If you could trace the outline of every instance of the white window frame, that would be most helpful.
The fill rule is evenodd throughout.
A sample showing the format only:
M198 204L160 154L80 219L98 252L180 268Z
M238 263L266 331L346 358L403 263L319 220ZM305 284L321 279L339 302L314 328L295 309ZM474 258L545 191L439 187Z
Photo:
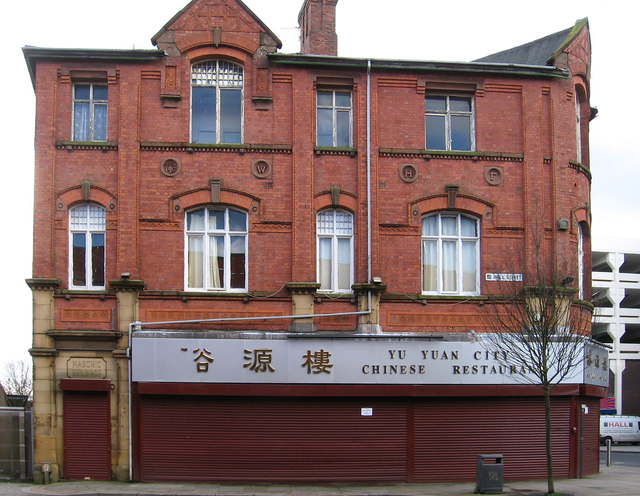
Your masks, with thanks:
M68 270L69 288L76 290L105 290L105 284L93 286L93 278L92 237L95 233L104 235L103 262L103 278L106 282L106 256L107 252L106 239L106 210L98 205L85 203L80 205L75 206L69 209L69 265ZM74 285L74 255L73 251L74 243L74 234L84 235L85 241L85 253L84 268L86 285ZM82 218L76 213L86 208L85 218L83 226L78 226L79 222L74 220Z
M74 83L72 90L73 105L72 112L71 135L74 141L105 142L108 138L108 84L105 82L101 83ZM80 140L76 135L76 104L80 104L86 102L89 106L88 140ZM95 139L95 110L96 106L102 106L106 107L105 126L105 139ZM90 95L88 99L76 98L76 86L89 86ZM105 87L107 90L107 100L99 100L94 97L94 90L96 86Z
M455 212L440 212L423 216L422 221L430 217L436 217L437 235L426 235L422 228L421 245L421 282L422 294L429 295L468 295L472 296L480 294L480 242L481 228L480 219L474 216ZM443 277L443 242L456 242L456 291L445 291ZM470 243L475 242L475 291L467 291L463 290L463 243ZM436 242L436 290L425 290L424 274L425 270L425 242ZM456 217L456 235L442 235L442 217ZM462 236L461 223L462 217L475 222L477 236Z
M581 115L581 106L579 96L576 90L575 96L576 118L576 144L577 148L576 155L576 159L578 163L582 163L582 132L581 128L582 124Z
M445 125L444 135L445 147L442 151L476 151L475 121L475 100L472 95L458 94L452 94L428 93L425 98L425 148L428 149L427 144L427 135L428 131L427 124L427 116L443 116ZM470 146L469 150L460 150L452 148L451 122L451 116L465 116L469 117ZM426 110L426 98L430 97L445 98L445 111ZM470 111L459 111L451 110L451 98L460 98L470 101ZM432 149L436 151L441 149Z
M350 90L343 90L325 89L319 88L316 93L316 146L325 146L338 147L344 145L338 145L338 113L348 113L349 127L348 134L349 142L347 147L353 147L353 92ZM332 145L320 145L318 133L319 128L318 121L318 111L323 109L332 111ZM330 93L332 97L332 105L320 105L319 98L321 93ZM341 106L336 103L336 94L349 95L349 106Z
M230 207L207 206L190 210L185 213L184 246L184 277L185 291L206 292L248 292L248 258L249 254L248 235L248 212ZM218 287L210 284L209 266L205 261L209 260L210 246L209 239L213 237L224 237L223 267L224 279ZM244 237L244 286L240 288L231 286L231 237ZM189 261L189 238L200 238L202 242L202 271L200 275L203 285L194 287L190 286L189 278L190 274ZM243 230L230 230L229 215L231 211L239 212L245 216L245 226ZM204 211L204 229L188 229L188 215L199 211ZM224 229L209 228L209 211L224 212Z
M322 240L330 240L330 250L331 254L330 271L330 282L328 286L320 287L319 291L329 293L351 293L354 279L354 216L350 212L340 209L328 209L317 213L316 220L316 237L317 255L316 259L317 275L317 281L322 284L323 279L321 259L321 249ZM339 246L341 240L348 240L349 244L349 280L348 287L339 287ZM347 224L343 224L346 220Z
M201 141L197 143L214 144L223 144L226 142L222 140L221 111L221 91L225 89L231 89L238 88L240 93L240 141L228 143L231 144L240 144L244 143L244 69L242 65L237 63L225 60L212 59L195 63L191 65L191 96L190 119L190 131L191 141L194 142L193 119L193 106L194 102L193 93L193 87L215 87L216 91L216 137L215 142ZM204 68L204 71L198 71L199 68ZM233 69L226 73L226 69Z
M578 223L578 248L577 252L578 258L578 295L579 299L583 300L584 298L585 266L584 261L584 234L581 223Z

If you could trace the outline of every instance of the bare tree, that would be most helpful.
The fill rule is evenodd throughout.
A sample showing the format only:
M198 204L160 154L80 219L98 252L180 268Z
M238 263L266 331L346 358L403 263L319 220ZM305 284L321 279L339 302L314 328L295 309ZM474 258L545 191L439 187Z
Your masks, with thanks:
M32 394L32 372L29 360L9 361L5 366L5 368L2 383L7 394L12 395L17 395L26 396L30 398Z
M530 281L523 281L509 291L491 298L485 307L488 327L493 330L485 335L482 344L487 350L493 352L502 365L519 372L513 376L517 379L540 387L543 391L545 416L548 494L554 494L553 464L551 438L551 392L554 387L574 375L584 359L586 343L590 334L590 325L593 306L577 298L578 291L568 286L574 281L573 277L554 277L558 272L547 277L539 269Z

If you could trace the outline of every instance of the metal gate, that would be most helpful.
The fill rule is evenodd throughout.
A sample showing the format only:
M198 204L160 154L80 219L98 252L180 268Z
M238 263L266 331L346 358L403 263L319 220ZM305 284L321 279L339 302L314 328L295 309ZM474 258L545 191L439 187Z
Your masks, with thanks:
M541 397L477 398L274 398L161 395L142 394L138 397L139 445L139 478L144 481L182 480L189 481L248 482L358 482L363 481L422 482L475 480L477 455L485 453L501 453L504 457L504 479L546 478L544 403ZM554 472L557 477L569 477L571 460L571 399L566 397L552 399Z
M140 478L144 481L180 480L203 481L294 481L317 482L342 481L404 481L406 477L406 409L402 403L380 400L309 398L225 398L141 395L139 400Z
M477 398L418 401L415 406L415 454L414 481L419 482L429 482L463 480L475 480L477 455L489 453L501 453L504 457L504 479L546 478L545 423L543 398ZM552 403L552 441L554 460L554 476L569 478L570 458L570 398L553 398Z
M63 417L64 425L64 478L69 479L84 479L111 480L110 423L109 393L105 391L64 391Z

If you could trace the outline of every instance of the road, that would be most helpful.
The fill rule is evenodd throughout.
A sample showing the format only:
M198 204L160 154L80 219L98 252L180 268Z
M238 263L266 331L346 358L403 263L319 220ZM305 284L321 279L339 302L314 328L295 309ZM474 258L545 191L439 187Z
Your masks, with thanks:
M611 460L611 465L634 467L640 467L640 447L636 446L622 445L616 445L612 447ZM607 461L606 452L606 448L600 448L600 461L601 467L606 466Z

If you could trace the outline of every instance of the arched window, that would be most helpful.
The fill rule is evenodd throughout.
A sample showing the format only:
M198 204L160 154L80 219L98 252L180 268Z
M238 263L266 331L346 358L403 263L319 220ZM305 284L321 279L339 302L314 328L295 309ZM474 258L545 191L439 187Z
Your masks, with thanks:
M317 276L320 283L320 291L339 292L350 292L353 281L353 236L354 232L353 217L350 213L342 210L331 209L323 211L317 214Z
M191 140L195 143L243 143L243 66L228 61L216 60L211 60L192 65L191 84L192 88L191 101Z
M584 258L585 254L584 245L584 234L582 226L579 222L578 225L578 254L577 252L578 260L578 285L579 299L583 300L585 295L584 287L585 285L585 269Z
M76 289L101 290L105 288L105 256L106 216L105 209L96 205L84 204L69 209L69 233L70 237L69 288Z
M422 223L422 292L426 294L463 294L470 295L479 294L480 283L479 278L479 220L470 216L454 213L437 213L423 218Z
M187 290L207 291L211 290L228 291L232 290L247 291L247 286L248 217L246 212L222 207L209 207L187 212L186 217L185 242L185 284Z
M578 162L582 162L582 131L581 129L582 125L581 112L581 108L579 96L577 90L575 96L576 120L576 146L577 148L576 159Z

